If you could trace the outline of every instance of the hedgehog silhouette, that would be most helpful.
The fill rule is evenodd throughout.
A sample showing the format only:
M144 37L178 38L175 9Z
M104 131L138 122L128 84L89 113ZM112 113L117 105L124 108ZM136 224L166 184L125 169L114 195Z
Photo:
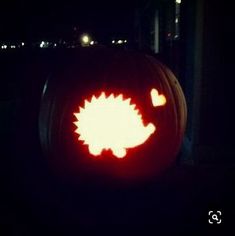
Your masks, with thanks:
M92 96L91 101L85 100L84 107L79 107L79 112L74 114L77 119L74 123L78 128L74 131L79 135L78 139L88 146L90 154L97 156L102 154L102 150L111 150L114 156L118 158L123 158L127 154L127 149L135 147L144 143L156 129L154 125L150 123L144 126L142 116L136 106L135 104L131 104L131 98L124 99L122 93L115 97L112 93L110 96L106 97L106 95L103 91L99 97Z

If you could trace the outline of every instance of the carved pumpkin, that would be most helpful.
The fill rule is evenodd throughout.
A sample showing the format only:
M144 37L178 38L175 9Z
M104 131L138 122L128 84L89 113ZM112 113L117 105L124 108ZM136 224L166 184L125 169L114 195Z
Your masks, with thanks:
M86 48L64 55L58 67L48 79L44 87L41 103L39 122L40 139L42 148L45 155L54 167L67 176L80 179L94 177L108 180L115 179L134 180L150 178L161 173L174 162L182 142L186 123L186 103L181 87L172 72L165 66L152 57L138 53L110 49Z

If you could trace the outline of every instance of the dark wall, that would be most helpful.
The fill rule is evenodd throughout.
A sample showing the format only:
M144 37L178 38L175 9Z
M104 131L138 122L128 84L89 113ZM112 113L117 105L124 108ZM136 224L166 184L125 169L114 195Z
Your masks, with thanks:
M234 142L233 133L234 128L232 115L233 111L232 100L234 77L232 71L232 57L231 52L233 45L234 32L232 24L233 20L232 7L220 1L206 1L195 0L183 4L183 15L184 19L183 32L183 48L185 55L182 65L181 73L184 79L184 83L186 95L189 107L189 117L187 135L192 145L192 155L195 161L199 163L216 164L235 164L235 154L232 146Z

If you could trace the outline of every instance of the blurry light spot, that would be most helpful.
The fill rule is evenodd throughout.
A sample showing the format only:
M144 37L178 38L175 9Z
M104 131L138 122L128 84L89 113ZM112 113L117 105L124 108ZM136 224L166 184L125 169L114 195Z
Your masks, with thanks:
M124 43L127 43L127 40L124 40Z
M112 44L116 43L115 42L115 40L112 40Z
M178 23L179 21L179 19L177 17L175 20L175 23Z
M92 41L91 40L90 45L94 45L94 43L96 42Z
M49 46L49 42L43 41L40 43L40 48L47 48Z
M86 43L88 43L89 39L89 37L88 36L84 36L83 38L83 42Z
M26 44L23 42L20 44L23 46Z
M117 42L118 44L122 44L123 42L123 40L118 40Z
M10 48L12 48L12 49L17 47L15 45L11 45Z
M90 37L86 34L84 34L81 39L83 44L89 44L90 42Z
M175 2L179 4L181 4L181 0L176 0Z
M43 40L40 44L40 48L43 48L45 46L45 42Z

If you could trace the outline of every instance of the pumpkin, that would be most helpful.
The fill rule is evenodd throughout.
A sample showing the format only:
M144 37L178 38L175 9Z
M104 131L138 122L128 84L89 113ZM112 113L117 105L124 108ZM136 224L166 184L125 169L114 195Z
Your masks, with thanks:
M186 104L183 92L176 78L168 68L151 56L131 51L123 51L119 49L93 48L84 48L72 52L64 53L57 67L47 80L43 90L40 109L39 124L40 141L43 152L56 172L65 177L70 177L74 180L93 179L104 181L121 180L137 180L150 179L160 174L174 163L181 146L186 123Z

